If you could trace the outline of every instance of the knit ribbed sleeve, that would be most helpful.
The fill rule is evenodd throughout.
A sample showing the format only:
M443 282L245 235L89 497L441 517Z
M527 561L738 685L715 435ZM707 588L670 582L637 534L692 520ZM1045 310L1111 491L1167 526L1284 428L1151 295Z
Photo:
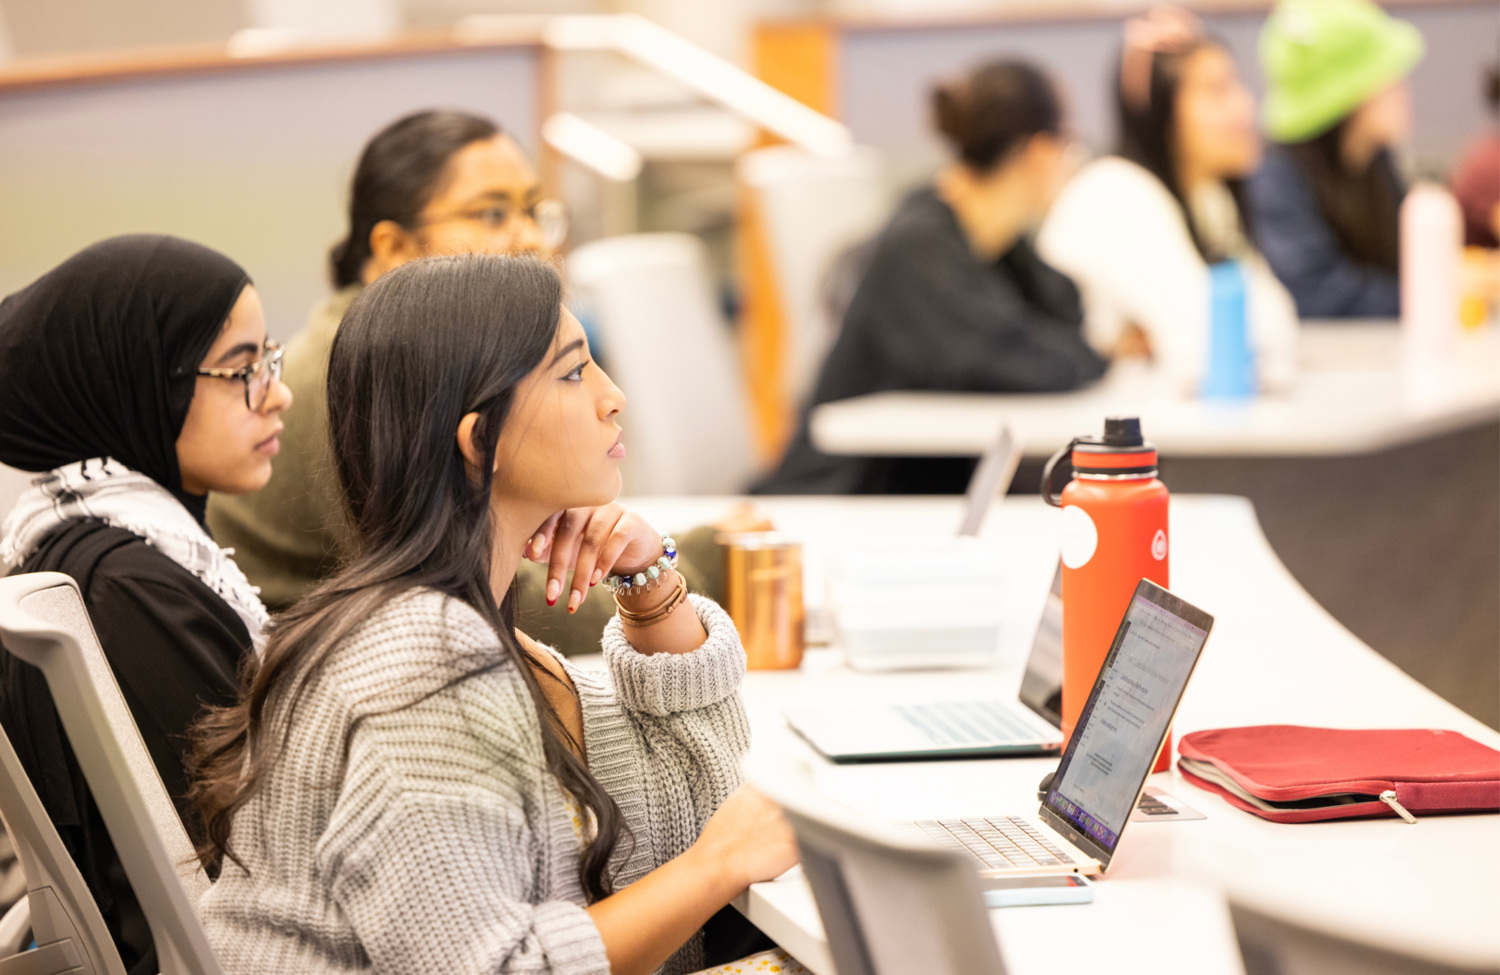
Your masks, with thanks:
M632 710L659 717L704 708L722 701L738 692L746 669L746 661L736 628L724 610L705 597L690 594L688 599L708 634L701 646L689 653L644 655L634 649L625 637L619 616L612 618L603 633L603 652L621 702Z

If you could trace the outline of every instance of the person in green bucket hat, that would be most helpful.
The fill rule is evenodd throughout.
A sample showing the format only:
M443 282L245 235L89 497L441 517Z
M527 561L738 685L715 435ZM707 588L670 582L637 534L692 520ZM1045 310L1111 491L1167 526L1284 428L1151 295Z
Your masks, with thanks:
M1250 183L1251 210L1264 255L1293 296L1301 317L1394 317L1399 314L1399 206L1405 190L1392 151L1407 139L1412 121L1407 77L1424 53L1423 38L1411 24L1391 18L1369 0L1282 0L1273 10L1261 32L1259 54L1267 85L1264 107L1265 130L1271 142L1263 166Z

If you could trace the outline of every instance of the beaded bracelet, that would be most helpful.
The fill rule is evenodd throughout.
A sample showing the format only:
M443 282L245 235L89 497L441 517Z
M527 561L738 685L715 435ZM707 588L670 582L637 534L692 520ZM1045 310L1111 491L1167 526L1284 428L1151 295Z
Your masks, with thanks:
M662 536L663 555L648 567L631 575L614 574L605 577L601 583L605 589L615 596L632 595L637 591L648 592L658 585L663 574L669 569L676 569L678 562L677 544L674 539L668 536Z

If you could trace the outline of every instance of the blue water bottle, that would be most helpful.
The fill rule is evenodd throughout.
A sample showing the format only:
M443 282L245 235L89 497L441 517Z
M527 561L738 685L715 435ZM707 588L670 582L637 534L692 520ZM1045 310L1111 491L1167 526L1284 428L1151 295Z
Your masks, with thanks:
M1210 331L1207 369L1202 389L1203 397L1225 399L1251 397L1257 392L1254 355L1250 346L1247 323L1246 287L1242 265L1237 260L1210 265Z

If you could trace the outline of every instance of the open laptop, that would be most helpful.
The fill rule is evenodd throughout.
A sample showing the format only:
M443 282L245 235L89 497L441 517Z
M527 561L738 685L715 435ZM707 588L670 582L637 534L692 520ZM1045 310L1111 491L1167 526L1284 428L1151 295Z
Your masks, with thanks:
M1140 581L1036 817L1011 816L921 821L914 825L935 840L970 851L982 875L995 877L1075 873L1096 874L1106 870L1137 804L1213 624L1213 617L1147 580Z
M1022 709L1005 700L991 699L935 704L879 704L788 708L782 712L793 729L829 760L839 763L943 758L1018 756L1054 754L1061 750L1062 628L1061 577L1059 565L1038 626L1019 693ZM1008 424L1004 424L980 461L967 489L959 536L977 536L992 502L1008 488L1021 458L1021 445Z
M1057 754L1062 748L1060 701L1063 682L1061 576L1059 566L1036 631L1018 697L1020 705L997 699L924 703L824 705L785 708L782 713L792 728L829 760L840 763L969 757L991 757Z

